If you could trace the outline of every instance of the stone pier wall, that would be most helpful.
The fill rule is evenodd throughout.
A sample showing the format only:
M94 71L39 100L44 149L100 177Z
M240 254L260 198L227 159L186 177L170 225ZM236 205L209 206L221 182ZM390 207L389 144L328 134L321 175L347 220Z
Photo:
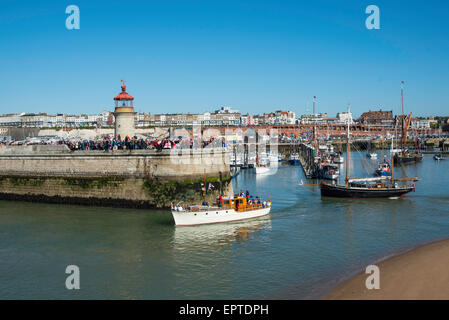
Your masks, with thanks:
M206 176L207 183L206 201L214 202L220 193L230 196L233 192L229 168L229 156L223 149L183 150L176 152L165 149L161 152L141 150L108 152L98 151L81 151L71 152L63 146L30 146L26 147L0 147L0 199L11 199L35 201L129 207L156 208L168 208L171 202L198 203L204 199L204 189L201 184Z

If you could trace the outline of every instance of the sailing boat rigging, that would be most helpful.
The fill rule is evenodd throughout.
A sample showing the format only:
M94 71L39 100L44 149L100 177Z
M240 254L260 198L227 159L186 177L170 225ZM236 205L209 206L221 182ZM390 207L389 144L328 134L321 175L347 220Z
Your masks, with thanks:
M418 148L412 153L410 153L407 147L407 132L410 125L411 119L411 112L406 118L404 115L403 91L404 80L401 83L401 98L402 108L401 127L402 131L401 140L401 148L400 152L396 153L394 156L394 164L404 164L415 163L419 161L422 161L423 157L421 153Z
M377 169L375 171L375 175L380 176L384 176L391 177L391 167L390 163L384 155L384 137L382 137L381 140L382 158L381 157L382 160L378 165Z
M415 189L415 185L400 185L396 182L403 181L411 181L415 182L419 180L415 178L411 178L393 179L393 169L390 177L383 176L379 177L359 178L350 179L350 133L349 122L348 120L347 135L346 168L346 173L345 184L343 185L330 184L323 181L320 185L321 195L323 197L361 198L371 198L394 197L401 196Z

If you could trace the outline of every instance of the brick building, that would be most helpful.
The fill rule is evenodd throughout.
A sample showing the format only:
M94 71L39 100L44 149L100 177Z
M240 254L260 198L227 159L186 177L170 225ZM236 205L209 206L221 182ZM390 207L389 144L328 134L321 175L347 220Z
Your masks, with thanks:
M381 110L377 111L373 111L369 110L371 111L365 112L363 113L360 118L360 123L367 125L384 126L392 126L393 124L393 115L392 111L385 111Z

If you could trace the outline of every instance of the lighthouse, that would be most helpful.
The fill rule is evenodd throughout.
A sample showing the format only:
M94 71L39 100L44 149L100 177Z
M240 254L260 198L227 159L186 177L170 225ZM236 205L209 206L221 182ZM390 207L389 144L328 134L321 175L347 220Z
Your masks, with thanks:
M134 119L136 112L134 111L133 104L134 97L130 95L126 92L126 86L123 80L121 80L122 84L121 88L122 92L114 97L115 105L115 111L113 112L115 119L114 135L116 138L120 136L121 139L125 139L126 136L133 137L135 134L135 121Z

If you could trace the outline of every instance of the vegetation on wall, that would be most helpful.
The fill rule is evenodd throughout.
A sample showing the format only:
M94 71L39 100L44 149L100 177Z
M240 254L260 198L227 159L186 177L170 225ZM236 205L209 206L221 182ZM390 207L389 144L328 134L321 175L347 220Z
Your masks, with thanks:
M7 180L11 185L16 186L32 186L37 187L42 185L46 180L53 179L62 179L65 184L72 186L79 187L83 189L95 188L100 189L104 187L118 187L124 179L123 177L75 177L41 176L33 176L11 175L0 175L0 184Z
M176 204L180 202L185 203L189 203L198 202L198 199L202 199L204 192L204 179L162 182L156 179L144 179L143 187L147 193L153 200L154 204L158 207L168 207L172 202ZM215 194L221 190L229 183L230 183L231 177L223 177L221 180L217 177L211 177L206 179L206 185L207 193L214 192ZM210 185L212 189L208 189Z
M79 187L83 189L88 189L95 188L100 189L104 187L118 187L120 182L121 182L125 179L122 177L64 177L63 179L66 184L72 186Z
M5 181L7 181L14 186L40 186L45 182L45 178L41 177L32 177L16 175L3 175L1 176L0 177L0 184L4 182Z

